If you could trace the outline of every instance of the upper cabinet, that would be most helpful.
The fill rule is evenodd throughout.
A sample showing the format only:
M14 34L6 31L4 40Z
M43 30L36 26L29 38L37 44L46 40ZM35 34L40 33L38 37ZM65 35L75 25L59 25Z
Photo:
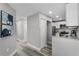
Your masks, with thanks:
M71 4L67 4L66 7L66 25L69 26L79 26L79 8L77 7L79 7L77 3L69 3Z

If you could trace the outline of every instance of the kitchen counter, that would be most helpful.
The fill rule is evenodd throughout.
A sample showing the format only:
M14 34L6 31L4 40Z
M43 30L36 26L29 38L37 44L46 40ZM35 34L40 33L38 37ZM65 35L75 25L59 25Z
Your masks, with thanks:
M57 32L55 36L52 35L52 37L56 37L62 38L71 39L79 39L78 35L77 37L73 37L69 35L67 35L69 37L66 37L66 35L63 36L59 36L59 32Z

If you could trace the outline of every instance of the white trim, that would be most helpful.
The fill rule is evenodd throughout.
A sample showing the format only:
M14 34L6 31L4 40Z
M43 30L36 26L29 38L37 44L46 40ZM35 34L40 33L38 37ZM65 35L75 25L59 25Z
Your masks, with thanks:
M17 51L17 49L15 49L10 55L10 56L14 56Z
M27 43L28 46L36 50L36 51L40 51L41 48L37 48L37 47L29 43Z

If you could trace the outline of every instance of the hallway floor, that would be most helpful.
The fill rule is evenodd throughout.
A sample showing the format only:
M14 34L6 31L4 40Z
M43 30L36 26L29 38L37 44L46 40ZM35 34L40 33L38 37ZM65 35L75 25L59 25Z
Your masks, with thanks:
M25 43L21 44L18 44L17 46L17 50L15 54L13 55L16 56L51 56L52 55L51 52L52 54L51 49L47 48L42 48L39 52L32 48L32 47Z
M29 47L23 46L21 46L22 48L23 49L17 48L17 52L13 55L16 56L42 56L44 55L40 53L33 49Z

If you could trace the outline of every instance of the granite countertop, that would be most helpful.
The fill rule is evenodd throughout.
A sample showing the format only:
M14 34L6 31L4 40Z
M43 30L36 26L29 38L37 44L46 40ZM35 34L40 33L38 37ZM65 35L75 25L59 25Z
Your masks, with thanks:
M57 36L53 36L51 37L63 38L68 39L72 39L79 40L79 38L74 38L76 37L72 38L74 37L61 37Z

